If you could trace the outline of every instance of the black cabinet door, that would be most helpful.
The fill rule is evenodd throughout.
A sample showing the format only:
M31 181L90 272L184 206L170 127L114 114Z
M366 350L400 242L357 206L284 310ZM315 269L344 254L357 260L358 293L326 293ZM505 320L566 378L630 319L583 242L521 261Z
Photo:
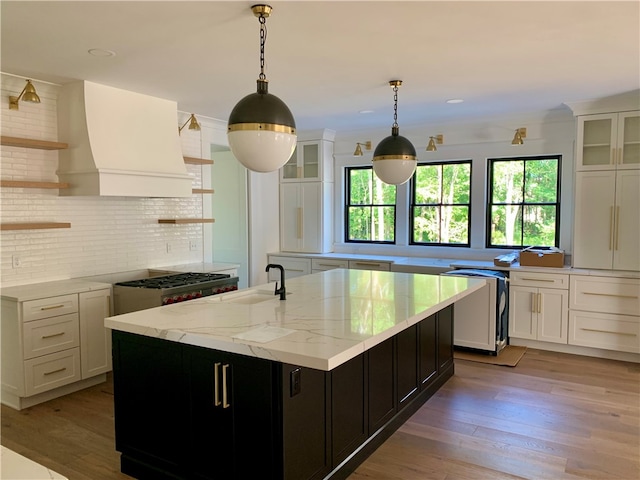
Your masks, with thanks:
M437 314L438 322L438 367L439 371L448 367L453 361L453 305L442 310Z
M182 358L181 345L173 342L123 333L113 330L113 370L116 449L122 453L122 471L138 478L150 478L147 469L156 472L150 475L159 479L179 472L184 451L184 427L188 413L185 408L185 387L181 370Z
M235 478L235 470L236 460L234 456L235 449L234 424L234 393L232 388L234 372L229 357L219 352L202 349L192 348L187 350L185 361L185 376L188 380L189 403L183 412L185 424L189 436L185 440L189 446L184 467L189 470L194 478L200 479L215 478Z
M330 457L331 453L329 448L330 424L326 419L328 407L327 402L327 393L329 382L329 374L323 371L286 364L282 364L282 401L284 449L284 480L296 480L323 479L330 471Z
M189 425L190 435L186 469L190 474L190 478L203 479L239 479L250 478L273 479L280 477L281 464L278 460L281 455L280 442L273 415L274 398L272 384L275 380L271 363L265 360L241 356L198 347L185 346L185 375L189 380L189 410L191 414Z
M398 409L402 409L404 405L410 402L419 392L418 374L418 323L404 330L396 335L397 381L396 379Z
M368 430L367 422L368 416L367 394L365 382L367 377L364 353L359 355L331 371L331 398L332 438L332 467L336 466L346 458L357 447L367 438Z
M438 328L437 313L421 321L419 324L420 370L420 379L421 389L426 388L436 377L438 365L437 351L438 345L437 326Z
M395 379L395 358L394 339L391 338L371 348L368 352L368 377L369 399L369 436L374 433L393 417L396 411Z

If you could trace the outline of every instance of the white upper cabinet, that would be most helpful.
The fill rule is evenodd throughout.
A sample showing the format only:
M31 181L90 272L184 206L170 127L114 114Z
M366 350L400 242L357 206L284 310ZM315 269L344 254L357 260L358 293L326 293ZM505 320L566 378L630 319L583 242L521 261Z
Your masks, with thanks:
M333 140L336 133L327 129L316 132L310 132L306 134L300 134L298 143L290 159L280 170L280 182L307 182L312 181L333 182L334 172L333 163Z
M577 116L578 122L576 157L576 170L581 171L611 169L640 169L640 111L629 111L625 112Z

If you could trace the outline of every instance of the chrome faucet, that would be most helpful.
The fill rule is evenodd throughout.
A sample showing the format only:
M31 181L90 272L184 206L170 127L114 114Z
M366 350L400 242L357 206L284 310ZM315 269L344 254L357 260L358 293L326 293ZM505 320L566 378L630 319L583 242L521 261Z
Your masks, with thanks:
M280 270L281 283L281 287L278 289L278 284L276 280L274 296L280 294L280 300L286 300L285 276L285 272L283 266L278 264L268 264L265 271L268 272L272 268L276 268Z

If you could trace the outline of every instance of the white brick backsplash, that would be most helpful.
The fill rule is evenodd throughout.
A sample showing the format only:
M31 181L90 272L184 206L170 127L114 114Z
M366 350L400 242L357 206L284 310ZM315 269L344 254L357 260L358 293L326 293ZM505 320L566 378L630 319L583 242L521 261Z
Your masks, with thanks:
M0 193L0 214L2 223L42 222L70 222L72 228L64 229L4 231L0 232L0 250L1 286L8 286L61 279L105 274L202 261L202 251L189 251L189 242L193 240L203 244L203 226L199 224L179 225L159 225L158 218L201 218L203 214L203 203L212 201L210 195L198 195L181 199L122 197L61 197L56 190L16 188L1 188ZM32 80L41 99L41 104L21 102L18 111L8 110L7 96L19 94L25 83L23 79L2 74L1 94L3 99L1 131L2 135L65 142L57 136L57 95L60 87ZM57 181L58 152L3 146L0 151L0 177L5 180ZM184 156L209 158L201 150L200 132L190 131L186 128L182 130L181 141ZM187 164L187 170L193 180L193 188L202 188L202 174L208 174L208 167ZM19 255L21 266L17 269L12 267L12 255ZM167 253L167 243L171 243L171 253ZM182 123L189 116L181 113Z

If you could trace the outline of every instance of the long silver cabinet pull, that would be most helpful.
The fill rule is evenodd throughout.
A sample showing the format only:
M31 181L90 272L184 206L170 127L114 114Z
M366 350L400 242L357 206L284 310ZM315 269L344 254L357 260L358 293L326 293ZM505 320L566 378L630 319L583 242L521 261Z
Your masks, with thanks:
M62 308L66 305L63 304L59 304L59 305L48 306L44 307L40 307L40 310L43 311L55 309Z
M229 367L229 364L225 364L227 365L223 365L222 370L223 393L223 403L222 407L225 409L229 407L230 405L228 402L227 381L227 371Z
M65 334L65 332L60 332L56 333L47 335L44 335L40 338L44 339L47 339L56 337L61 336Z
M214 364L214 406L218 407L221 403L219 397L219 368L221 364L219 362Z
M43 375L48 376L46 375L50 375L64 371L68 368L65 367L64 367L48 372L44 372Z

